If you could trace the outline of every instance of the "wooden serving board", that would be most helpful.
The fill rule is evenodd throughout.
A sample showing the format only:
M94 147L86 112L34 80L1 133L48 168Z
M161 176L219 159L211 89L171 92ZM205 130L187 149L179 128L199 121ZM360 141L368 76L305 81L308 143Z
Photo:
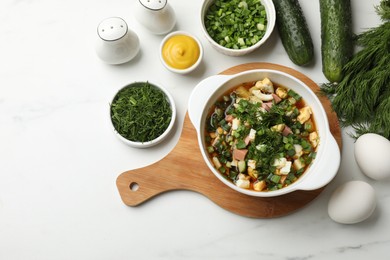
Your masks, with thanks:
M254 197L242 194L230 188L219 180L214 175L209 169L203 159L198 144L196 131L191 122L187 112L184 122L182 133L178 143L172 151L163 159L149 166L143 168L127 171L119 175L116 182L121 198L126 205L133 206L137 206L155 196L168 191L175 190L191 190L202 194L221 207L232 212L243 216L257 218L271 218L283 216L291 213L303 207L313 200L322 192L323 188L311 191L296 191L292 193L272 198L266 198ZM233 67L221 72L221 74L233 74L247 70L256 69L273 69L282 71L293 75L308 85L314 92L318 92L319 88L317 84L304 75L297 71L290 68L279 65L267 63L249 63ZM331 130L341 149L342 140L341 137L341 132L336 114L332 111L330 102L325 96L319 96L328 116Z

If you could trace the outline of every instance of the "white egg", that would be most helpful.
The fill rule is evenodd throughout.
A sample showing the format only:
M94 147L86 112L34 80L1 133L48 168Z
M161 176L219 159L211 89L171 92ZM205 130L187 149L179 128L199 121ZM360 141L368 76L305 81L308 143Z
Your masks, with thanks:
M328 205L328 213L331 219L338 223L347 224L352 224L360 222L370 217L375 209L376 205L376 197L375 192L371 185L365 182L361 181L349 181L336 189L331 196Z
M382 136L377 134L369 133L363 135L359 137L355 143L354 147L354 151L355 159L359 167L364 174L373 179L377 180L381 180L390 179L390 141Z

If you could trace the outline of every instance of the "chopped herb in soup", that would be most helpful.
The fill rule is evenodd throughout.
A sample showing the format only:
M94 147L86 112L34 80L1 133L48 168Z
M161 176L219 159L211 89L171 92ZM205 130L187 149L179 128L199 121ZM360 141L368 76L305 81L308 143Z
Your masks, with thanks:
M311 108L307 106L301 96L292 90L272 83L267 77L262 80L255 82L249 82L236 87L221 97L211 109L207 119L205 135L206 147L210 158L215 167L221 174L234 183L237 187L258 191L268 191L280 189L289 185L296 181L305 171L315 157L319 139Z

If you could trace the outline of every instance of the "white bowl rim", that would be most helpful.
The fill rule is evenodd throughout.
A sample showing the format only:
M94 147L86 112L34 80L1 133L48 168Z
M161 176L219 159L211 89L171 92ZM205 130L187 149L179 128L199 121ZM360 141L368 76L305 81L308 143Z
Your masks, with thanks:
M164 86L159 83L154 82L150 81L143 81L134 81L125 85L115 92L110 102L109 109L109 119L112 126L114 132L119 139L126 144L132 147L139 148L146 148L151 147L158 144L164 140L172 131L175 123L177 115L175 102L173 97L170 93ZM172 112L171 121L167 128L161 135L154 139L150 141L144 142L138 142L132 141L124 137L118 133L114 126L112 122L111 113L111 106L112 102L120 91L137 83L148 83L159 89L164 93L170 104Z
M204 52L203 47L199 39L194 35L186 31L184 31L178 30L180 31L175 31L170 33L164 37L160 44L159 53L160 60L164 66L166 68L171 71L175 73L182 74L186 74L193 71L194 70L198 67L201 62L203 58L203 54ZM167 40L172 37L177 35L183 35L188 36L194 39L196 42L199 48L200 53L198 58L196 62L191 66L185 69L176 69L168 65L165 61L162 55L162 50Z

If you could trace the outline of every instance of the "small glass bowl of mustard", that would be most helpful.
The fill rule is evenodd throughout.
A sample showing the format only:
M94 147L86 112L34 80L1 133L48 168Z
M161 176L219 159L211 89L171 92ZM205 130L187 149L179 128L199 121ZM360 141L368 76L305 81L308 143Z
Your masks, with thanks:
M167 35L162 41L160 45L160 59L163 65L169 70L173 72L181 74L185 74L190 72L194 70L201 62L203 55L203 48L200 41L193 35L187 32L181 31L176 31Z

